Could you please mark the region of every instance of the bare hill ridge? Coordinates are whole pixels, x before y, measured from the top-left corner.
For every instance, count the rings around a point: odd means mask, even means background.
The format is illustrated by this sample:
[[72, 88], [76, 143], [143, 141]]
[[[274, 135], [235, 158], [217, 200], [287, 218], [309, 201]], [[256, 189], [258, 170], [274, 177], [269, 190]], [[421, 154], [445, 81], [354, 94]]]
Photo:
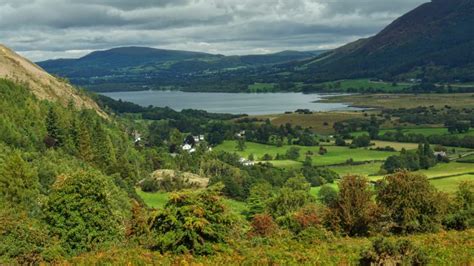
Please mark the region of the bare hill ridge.
[[92, 99], [85, 95], [83, 95], [72, 86], [66, 82], [60, 80], [51, 75], [35, 64], [24, 58], [5, 46], [0, 44], [0, 78], [11, 80], [18, 83], [26, 85], [39, 99], [59, 102], [65, 105], [72, 101], [77, 108], [82, 109], [92, 109], [98, 112], [100, 115], [105, 117], [106, 115]]

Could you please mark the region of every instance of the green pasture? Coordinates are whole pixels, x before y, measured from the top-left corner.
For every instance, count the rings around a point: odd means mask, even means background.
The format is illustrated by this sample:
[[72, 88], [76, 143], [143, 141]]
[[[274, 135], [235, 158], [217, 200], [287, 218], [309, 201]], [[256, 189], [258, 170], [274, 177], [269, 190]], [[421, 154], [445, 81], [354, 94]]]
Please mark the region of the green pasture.
[[256, 93], [261, 92], [271, 92], [275, 90], [275, 85], [277, 84], [271, 83], [253, 83], [255, 84], [248, 85], [248, 92]]
[[220, 151], [218, 150], [239, 154], [239, 156], [246, 158], [252, 153], [258, 162], [266, 153], [274, 157], [278, 154], [284, 155], [289, 148], [294, 147], [300, 148], [300, 157], [295, 161], [288, 160], [282, 161], [270, 161], [275, 165], [281, 167], [296, 167], [304, 160], [307, 153], [310, 152], [312, 153], [311, 157], [314, 165], [322, 166], [329, 165], [342, 164], [351, 159], [356, 162], [375, 161], [381, 161], [392, 155], [398, 154], [398, 152], [375, 151], [373, 150], [363, 148], [355, 149], [351, 149], [348, 147], [328, 146], [324, 146], [328, 152], [324, 155], [318, 155], [319, 147], [320, 146], [310, 147], [291, 145], [286, 145], [279, 147], [268, 145], [249, 142], [246, 143], [246, 149], [243, 151], [236, 150], [236, 141], [226, 141], [214, 149]]
[[437, 188], [438, 190], [449, 193], [454, 193], [458, 188], [460, 183], [464, 181], [474, 181], [474, 174], [465, 174], [467, 175], [452, 176], [452, 177], [433, 179], [430, 180], [431, 184]]
[[329, 168], [337, 173], [342, 177], [342, 176], [351, 175], [349, 174], [356, 175], [369, 176], [376, 175], [380, 169], [382, 165], [382, 162], [373, 162], [369, 163], [366, 163], [358, 165], [352, 165], [332, 166], [327, 168]]
[[[474, 129], [471, 129], [469, 132], [465, 133], [459, 133], [453, 134], [449, 133], [447, 128], [441, 127], [421, 127], [417, 128], [405, 128], [401, 129], [401, 132], [405, 134], [420, 134], [425, 136], [438, 135], [449, 135], [461, 137], [468, 135], [470, 136], [474, 136]], [[379, 135], [383, 135], [388, 132], [395, 133], [398, 131], [395, 129], [381, 129], [379, 133]], [[355, 132], [351, 134], [354, 136], [358, 136], [363, 135], [368, 133], [364, 131], [359, 131], [361, 132]]]
[[[152, 193], [144, 192], [138, 187], [136, 190], [137, 193], [142, 199], [148, 207], [159, 209], [164, 207], [169, 198], [169, 192], [156, 192]], [[247, 207], [246, 203], [230, 199], [224, 198], [224, 202], [231, 211], [237, 214], [243, 213], [247, 211]]]
[[169, 198], [169, 194], [165, 192], [161, 192], [151, 193], [144, 192], [139, 188], [137, 188], [136, 191], [138, 195], [142, 198], [146, 205], [152, 208], [161, 208], [165, 205]]
[[331, 82], [327, 82], [319, 84], [325, 86], [326, 88], [330, 88], [346, 90], [351, 89], [367, 89], [371, 88], [386, 91], [401, 90], [406, 88], [411, 87], [411, 84], [401, 83], [396, 83], [396, 84], [385, 82], [379, 82], [371, 81], [368, 79], [352, 79], [348, 80], [343, 80]]

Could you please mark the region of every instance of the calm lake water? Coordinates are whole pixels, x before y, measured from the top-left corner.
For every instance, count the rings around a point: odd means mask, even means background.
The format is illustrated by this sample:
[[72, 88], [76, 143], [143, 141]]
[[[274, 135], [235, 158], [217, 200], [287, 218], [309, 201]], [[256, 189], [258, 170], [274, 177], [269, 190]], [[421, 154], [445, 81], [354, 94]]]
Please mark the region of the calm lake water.
[[259, 94], [249, 93], [204, 93], [173, 91], [135, 91], [133, 92], [118, 92], [104, 93], [102, 94], [117, 100], [121, 99], [124, 101], [132, 102], [144, 106], [169, 107], [179, 111], [183, 109], [196, 109], [205, 110], [209, 112], [218, 113], [245, 114], [253, 115], [264, 114], [272, 114], [283, 113], [287, 111], [294, 111], [298, 109], [308, 109], [314, 111], [353, 110], [355, 109], [339, 103], [314, 103], [327, 95], [294, 93], [263, 93]]

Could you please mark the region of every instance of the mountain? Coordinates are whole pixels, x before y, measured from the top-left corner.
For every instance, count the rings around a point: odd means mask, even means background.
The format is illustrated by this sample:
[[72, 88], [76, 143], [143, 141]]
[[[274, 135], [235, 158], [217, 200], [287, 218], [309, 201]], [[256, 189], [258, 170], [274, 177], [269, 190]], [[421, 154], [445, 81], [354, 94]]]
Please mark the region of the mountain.
[[324, 54], [314, 59], [288, 64], [282, 67], [283, 71], [291, 70], [294, 74], [303, 75], [311, 81], [319, 81], [367, 77], [376, 77], [384, 79], [396, 79], [419, 78], [435, 82], [440, 81], [474, 81], [474, 24], [474, 0], [434, 0], [429, 3], [425, 3], [396, 20], [375, 36], [354, 42]]
[[10, 49], [0, 44], [0, 78], [14, 81], [16, 83], [26, 85], [32, 93], [36, 95], [39, 99], [59, 102], [66, 106], [69, 102], [73, 102], [76, 107], [80, 108], [93, 109], [103, 116], [105, 116], [105, 114], [94, 100], [85, 95], [66, 82], [54, 77], [46, 72], [41, 68], [33, 63], [22, 57]]
[[196, 52], [157, 49], [144, 47], [122, 47], [103, 51], [97, 51], [78, 59], [62, 59], [45, 61], [37, 63], [49, 72], [70, 79], [74, 84], [97, 90], [111, 90], [126, 89], [139, 90], [145, 88], [155, 88], [171, 86], [187, 86], [196, 79], [205, 78], [212, 78], [218, 74], [226, 73], [231, 76], [239, 71], [264, 67], [311, 58], [313, 58], [322, 52], [317, 51], [307, 52], [287, 51], [271, 54], [258, 55], [228, 56]]

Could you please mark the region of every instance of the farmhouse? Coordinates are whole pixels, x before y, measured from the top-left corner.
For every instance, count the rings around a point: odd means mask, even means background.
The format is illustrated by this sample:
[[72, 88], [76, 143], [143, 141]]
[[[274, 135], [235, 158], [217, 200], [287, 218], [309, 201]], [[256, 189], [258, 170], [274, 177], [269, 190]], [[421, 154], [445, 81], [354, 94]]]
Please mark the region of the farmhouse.
[[251, 166], [255, 165], [255, 162], [253, 161], [248, 160], [244, 158], [240, 158], [239, 162], [243, 165], [246, 166]]

